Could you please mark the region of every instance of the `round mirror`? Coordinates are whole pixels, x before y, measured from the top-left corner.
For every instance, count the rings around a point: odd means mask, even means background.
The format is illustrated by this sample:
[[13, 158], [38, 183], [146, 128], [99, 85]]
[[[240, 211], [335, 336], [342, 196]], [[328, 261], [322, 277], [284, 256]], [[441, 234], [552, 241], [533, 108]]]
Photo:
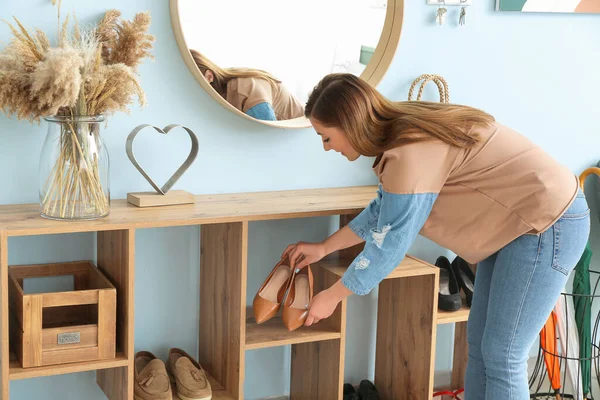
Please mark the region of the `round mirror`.
[[378, 84], [390, 64], [399, 41], [403, 15], [403, 0], [230, 0], [226, 1], [200, 0], [171, 0], [171, 19], [177, 42], [186, 63], [201, 86], [219, 103], [236, 114], [267, 125], [289, 128], [309, 127], [310, 123], [304, 116], [304, 105], [314, 86], [327, 74], [337, 72], [351, 73], [361, 77], [374, 86]]

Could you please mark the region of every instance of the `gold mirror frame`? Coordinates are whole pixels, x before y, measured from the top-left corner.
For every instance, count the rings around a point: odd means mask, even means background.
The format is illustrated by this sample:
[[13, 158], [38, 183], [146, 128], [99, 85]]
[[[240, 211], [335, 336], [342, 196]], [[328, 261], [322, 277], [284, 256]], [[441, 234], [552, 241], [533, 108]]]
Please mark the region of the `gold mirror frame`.
[[[370, 61], [360, 76], [374, 87], [378, 85], [387, 71], [392, 61], [400, 39], [404, 14], [404, 0], [388, 0], [384, 24], [381, 35], [376, 48]], [[265, 125], [282, 128], [306, 128], [311, 127], [309, 120], [304, 117], [289, 120], [273, 121], [259, 120], [247, 115], [236, 108], [220, 96], [204, 78], [193, 60], [184, 36], [179, 17], [179, 0], [170, 0], [170, 10], [172, 26], [176, 40], [184, 61], [194, 77], [211, 97], [228, 110], [242, 117]]]

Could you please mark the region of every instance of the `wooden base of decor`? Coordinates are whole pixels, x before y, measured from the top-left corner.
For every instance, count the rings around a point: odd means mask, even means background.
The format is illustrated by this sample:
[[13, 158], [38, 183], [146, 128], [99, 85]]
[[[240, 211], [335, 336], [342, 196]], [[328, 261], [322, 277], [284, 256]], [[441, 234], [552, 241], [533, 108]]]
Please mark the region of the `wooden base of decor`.
[[195, 198], [193, 194], [182, 190], [174, 190], [168, 192], [164, 195], [156, 192], [144, 192], [128, 193], [127, 198], [128, 202], [138, 207], [147, 207], [184, 204], [191, 204], [195, 202]]

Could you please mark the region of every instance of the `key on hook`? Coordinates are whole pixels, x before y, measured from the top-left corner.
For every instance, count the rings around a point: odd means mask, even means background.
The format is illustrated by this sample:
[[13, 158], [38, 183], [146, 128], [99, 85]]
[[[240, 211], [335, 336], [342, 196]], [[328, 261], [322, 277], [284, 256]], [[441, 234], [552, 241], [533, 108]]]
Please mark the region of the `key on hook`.
[[[464, 4], [461, 8], [461, 10], [459, 18], [459, 25], [465, 25], [466, 19], [466, 7]], [[465, 3], [468, 1], [466, 0], [460, 0], [461, 3]]]
[[[444, 23], [447, 11], [448, 10], [444, 7], [439, 6], [436, 17], [436, 21], [439, 25], [443, 25]], [[442, 0], [442, 2], [445, 6], [445, 0]]]

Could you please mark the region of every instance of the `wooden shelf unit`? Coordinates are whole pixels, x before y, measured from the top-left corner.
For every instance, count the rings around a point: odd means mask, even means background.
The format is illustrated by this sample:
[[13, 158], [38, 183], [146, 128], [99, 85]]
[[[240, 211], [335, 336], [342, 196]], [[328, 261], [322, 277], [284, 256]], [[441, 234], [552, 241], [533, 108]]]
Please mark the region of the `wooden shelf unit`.
[[[53, 221], [40, 218], [37, 204], [0, 206], [0, 400], [9, 400], [9, 380], [96, 370], [97, 383], [109, 400], [133, 400], [135, 239], [135, 229], [193, 225], [200, 225], [200, 312], [198, 360], [210, 375], [214, 399], [243, 399], [245, 353], [249, 350], [292, 345], [290, 399], [342, 399], [347, 302], [343, 300], [331, 317], [310, 328], [303, 327], [291, 333], [284, 328], [278, 318], [261, 325], [255, 323], [247, 311], [248, 223], [252, 221], [339, 215], [342, 225], [365, 208], [376, 195], [377, 186], [209, 195], [196, 196], [194, 204], [145, 208], [138, 208], [122, 200], [112, 200], [110, 215], [100, 220], [88, 221]], [[117, 359], [24, 369], [10, 356], [8, 298], [8, 237], [13, 236], [30, 236], [78, 232], [97, 232], [97, 266], [117, 289]], [[402, 393], [432, 392], [436, 323], [454, 322], [458, 316], [437, 315], [438, 269], [409, 255], [380, 287], [379, 318], [386, 313], [389, 326], [377, 336], [378, 343], [392, 350], [383, 355], [379, 350], [376, 367], [380, 384], [392, 387], [391, 378], [403, 383]], [[351, 262], [355, 247], [329, 257], [314, 266], [315, 294], [333, 284]], [[395, 357], [402, 357], [419, 371], [430, 371], [420, 376], [412, 370], [403, 377], [387, 375], [383, 371], [395, 362]], [[399, 304], [397, 293], [401, 293], [407, 304]], [[406, 329], [410, 323], [415, 329]], [[412, 343], [409, 349], [404, 343]]]

